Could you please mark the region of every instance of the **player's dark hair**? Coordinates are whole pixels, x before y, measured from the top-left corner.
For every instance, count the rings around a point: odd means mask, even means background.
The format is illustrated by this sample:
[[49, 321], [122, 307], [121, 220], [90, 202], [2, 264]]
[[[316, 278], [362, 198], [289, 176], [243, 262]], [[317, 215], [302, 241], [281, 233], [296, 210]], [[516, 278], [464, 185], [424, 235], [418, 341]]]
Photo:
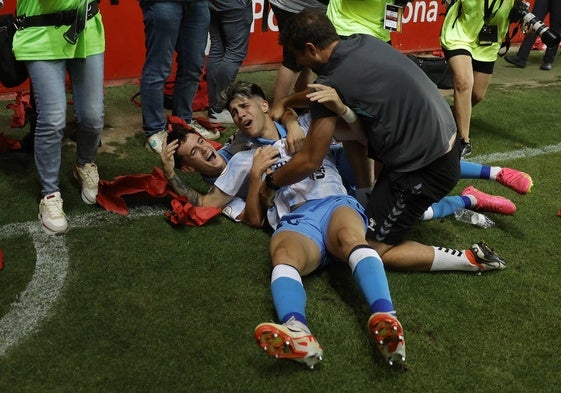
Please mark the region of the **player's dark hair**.
[[219, 105], [224, 108], [229, 109], [230, 102], [237, 98], [250, 98], [256, 96], [260, 97], [265, 100], [267, 99], [263, 90], [256, 84], [251, 82], [241, 81], [236, 81], [226, 88], [220, 95], [220, 101]]
[[182, 157], [178, 153], [180, 147], [186, 140], [188, 134], [194, 134], [199, 135], [195, 130], [191, 128], [187, 128], [179, 124], [170, 124], [171, 129], [168, 131], [167, 138], [167, 145], [174, 141], [178, 139], [178, 146], [174, 154], [174, 158], [175, 168], [180, 169], [183, 165], [183, 161]]
[[291, 18], [280, 33], [279, 38], [279, 43], [290, 50], [298, 52], [302, 52], [308, 42], [320, 49], [325, 49], [332, 43], [340, 39], [333, 25], [324, 12], [320, 10], [312, 8], [307, 8]]

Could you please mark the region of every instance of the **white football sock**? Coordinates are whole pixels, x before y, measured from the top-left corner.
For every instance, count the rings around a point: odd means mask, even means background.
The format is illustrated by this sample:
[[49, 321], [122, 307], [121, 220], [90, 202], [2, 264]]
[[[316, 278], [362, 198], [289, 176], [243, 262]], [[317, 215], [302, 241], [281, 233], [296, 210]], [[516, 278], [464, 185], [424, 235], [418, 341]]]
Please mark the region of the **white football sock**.
[[470, 262], [465, 254], [465, 250], [458, 250], [441, 247], [433, 247], [434, 251], [434, 258], [430, 271], [478, 271], [479, 267], [472, 264]]

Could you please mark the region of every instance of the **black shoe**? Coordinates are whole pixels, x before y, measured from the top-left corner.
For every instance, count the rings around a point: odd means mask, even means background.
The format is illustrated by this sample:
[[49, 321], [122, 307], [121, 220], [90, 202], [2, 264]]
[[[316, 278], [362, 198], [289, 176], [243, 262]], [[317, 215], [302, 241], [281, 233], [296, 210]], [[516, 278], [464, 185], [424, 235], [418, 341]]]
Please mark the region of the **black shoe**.
[[550, 63], [544, 62], [540, 67], [541, 70], [544, 70], [548, 71], [552, 69], [552, 63]]
[[476, 261], [475, 262], [479, 268], [481, 272], [491, 270], [498, 270], [506, 268], [507, 263], [495, 250], [490, 247], [483, 241], [474, 244], [470, 249], [474, 256]]
[[462, 159], [470, 155], [472, 150], [472, 146], [470, 142], [466, 142], [465, 139], [462, 138], [460, 141], [461, 147], [461, 157]]
[[525, 66], [526, 62], [524, 61], [516, 55], [517, 56], [505, 56], [504, 58], [507, 62], [516, 66], [520, 68], [525, 68]]

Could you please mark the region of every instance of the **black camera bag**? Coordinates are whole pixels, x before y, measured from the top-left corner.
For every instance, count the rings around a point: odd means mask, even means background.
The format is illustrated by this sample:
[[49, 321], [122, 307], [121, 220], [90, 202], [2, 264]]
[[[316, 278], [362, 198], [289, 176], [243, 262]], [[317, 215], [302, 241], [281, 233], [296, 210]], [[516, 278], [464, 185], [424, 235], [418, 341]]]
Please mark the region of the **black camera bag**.
[[[0, 15], [0, 82], [6, 87], [16, 87], [25, 81], [28, 77], [27, 71], [24, 63], [16, 60], [12, 50], [13, 39], [17, 29], [22, 29], [30, 27], [47, 26], [61, 26], [65, 25], [70, 26], [67, 32], [63, 34], [65, 39], [71, 44], [75, 44], [76, 37], [81, 33], [83, 27], [77, 27], [78, 22], [77, 11], [73, 9], [54, 13], [31, 16], [18, 16], [17, 18], [10, 14], [4, 15]], [[98, 1], [94, 0], [88, 3], [86, 19], [88, 20], [94, 17], [99, 11]], [[112, 0], [111, 4], [118, 4], [118, 1]]]
[[424, 57], [416, 56], [412, 54], [408, 54], [407, 57], [420, 67], [437, 86], [440, 89], [454, 89], [454, 83], [453, 76], [449, 68], [449, 65], [444, 57]]
[[27, 80], [28, 76], [24, 62], [17, 61], [12, 50], [12, 44], [16, 29], [14, 16], [10, 14], [6, 14], [4, 15], [0, 15], [0, 83], [4, 86], [9, 88], [18, 86]]

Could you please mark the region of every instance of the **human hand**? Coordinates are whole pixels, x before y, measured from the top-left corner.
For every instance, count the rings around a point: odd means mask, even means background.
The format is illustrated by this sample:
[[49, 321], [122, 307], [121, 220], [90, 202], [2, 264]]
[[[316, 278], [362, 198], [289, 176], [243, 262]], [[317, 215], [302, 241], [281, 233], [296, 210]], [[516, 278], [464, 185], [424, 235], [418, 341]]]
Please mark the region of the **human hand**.
[[279, 153], [278, 149], [270, 145], [266, 145], [268, 146], [259, 147], [255, 149], [251, 171], [251, 176], [261, 180], [262, 177], [267, 171], [277, 160]]
[[168, 144], [165, 137], [162, 144], [162, 150], [160, 156], [162, 163], [162, 168], [165, 176], [168, 180], [173, 178], [175, 175], [175, 163], [174, 156], [175, 152], [179, 145], [179, 141], [177, 139]]
[[275, 121], [281, 121], [282, 117], [284, 114], [287, 108], [285, 104], [285, 100], [279, 100], [276, 104], [272, 105], [269, 110], [269, 116]]
[[268, 188], [265, 182], [262, 182], [259, 191], [259, 195], [262, 206], [263, 205], [269, 208], [273, 206], [275, 194], [275, 191]]
[[308, 87], [313, 90], [305, 96], [311, 101], [321, 103], [333, 112], [339, 115], [343, 114], [347, 111], [347, 107], [341, 100], [336, 90], [332, 87], [320, 84], [309, 84]]
[[288, 108], [283, 115], [282, 120], [282, 124], [284, 124], [287, 131], [287, 135], [285, 139], [285, 144], [287, 152], [292, 155], [300, 151], [304, 143], [305, 138], [305, 134], [303, 130], [300, 126], [298, 122], [298, 116], [294, 110], [290, 108]]

